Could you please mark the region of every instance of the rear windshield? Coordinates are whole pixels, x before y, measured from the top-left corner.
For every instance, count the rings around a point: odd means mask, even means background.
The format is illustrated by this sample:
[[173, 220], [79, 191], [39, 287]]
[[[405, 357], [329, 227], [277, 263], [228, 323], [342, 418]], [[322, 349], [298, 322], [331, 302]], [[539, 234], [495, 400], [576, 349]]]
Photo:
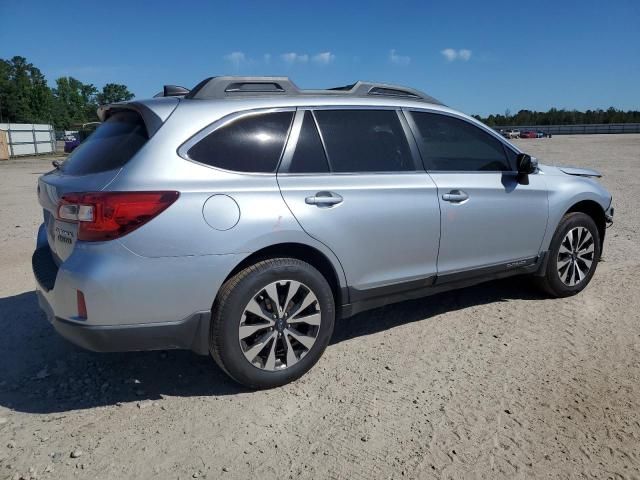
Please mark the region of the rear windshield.
[[121, 111], [113, 114], [101, 125], [83, 142], [77, 147], [64, 163], [62, 168], [63, 172], [72, 175], [82, 175], [101, 172], [120, 168], [128, 162], [148, 140], [147, 130], [142, 119], [138, 113], [133, 111]]

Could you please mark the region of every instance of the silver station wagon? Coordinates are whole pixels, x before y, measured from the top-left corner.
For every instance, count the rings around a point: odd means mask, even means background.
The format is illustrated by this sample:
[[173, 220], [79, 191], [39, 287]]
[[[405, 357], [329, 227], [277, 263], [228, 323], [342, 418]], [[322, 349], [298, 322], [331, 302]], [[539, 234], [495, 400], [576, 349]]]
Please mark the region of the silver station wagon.
[[316, 363], [328, 345], [336, 320], [379, 306], [512, 275], [529, 274], [553, 297], [577, 294], [590, 282], [601, 255], [605, 231], [613, 216], [612, 199], [591, 170], [543, 166], [483, 124], [412, 88], [366, 82], [325, 90], [300, 90], [286, 77], [212, 77], [190, 90], [169, 85], [153, 99], [111, 104], [98, 109], [102, 124], [66, 161], [38, 180], [38, 197], [44, 213], [33, 261], [40, 305], [57, 331], [74, 343], [95, 351], [185, 349], [211, 356], [235, 380], [254, 389], [281, 385], [300, 377]]

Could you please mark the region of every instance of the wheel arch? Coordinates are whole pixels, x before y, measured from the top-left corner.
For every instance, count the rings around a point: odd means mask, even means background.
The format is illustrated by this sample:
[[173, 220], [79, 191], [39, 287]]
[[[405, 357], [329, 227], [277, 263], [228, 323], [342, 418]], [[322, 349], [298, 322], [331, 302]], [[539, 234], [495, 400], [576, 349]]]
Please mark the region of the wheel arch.
[[348, 290], [339, 277], [338, 269], [328, 257], [322, 252], [316, 248], [303, 243], [287, 242], [272, 245], [259, 249], [246, 257], [234, 267], [224, 280], [223, 284], [232, 277], [245, 268], [260, 261], [271, 258], [284, 257], [295, 258], [310, 264], [320, 272], [325, 278], [331, 287], [334, 297], [336, 308], [348, 302]]
[[574, 204], [565, 212], [563, 216], [570, 213], [579, 212], [583, 213], [589, 216], [593, 219], [597, 226], [600, 239], [600, 246], [602, 251], [606, 230], [606, 222], [605, 211], [599, 203], [593, 200], [583, 200]]

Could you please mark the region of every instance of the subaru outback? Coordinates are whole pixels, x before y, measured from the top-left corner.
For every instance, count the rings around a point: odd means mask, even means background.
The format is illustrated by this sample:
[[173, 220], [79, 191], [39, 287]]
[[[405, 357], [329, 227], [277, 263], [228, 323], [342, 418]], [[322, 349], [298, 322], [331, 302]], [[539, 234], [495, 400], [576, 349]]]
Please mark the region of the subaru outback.
[[63, 162], [38, 179], [38, 196], [44, 215], [32, 261], [40, 305], [57, 331], [72, 342], [94, 351], [185, 349], [211, 356], [231, 378], [254, 389], [282, 385], [304, 375], [318, 360], [330, 341], [335, 321], [378, 306], [514, 275], [531, 275], [551, 296], [562, 297], [578, 293], [590, 282], [602, 253], [605, 230], [613, 218], [612, 197], [598, 182], [595, 170], [542, 165], [481, 123], [416, 90], [399, 86], [366, 82], [325, 90], [301, 90], [286, 77], [211, 77], [190, 90], [170, 85], [152, 99], [105, 105], [98, 110], [102, 125]]

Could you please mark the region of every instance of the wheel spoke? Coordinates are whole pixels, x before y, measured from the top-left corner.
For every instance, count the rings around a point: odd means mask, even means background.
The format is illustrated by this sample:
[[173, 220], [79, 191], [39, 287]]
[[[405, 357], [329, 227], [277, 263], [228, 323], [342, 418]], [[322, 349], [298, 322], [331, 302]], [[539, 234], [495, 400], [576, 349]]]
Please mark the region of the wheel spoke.
[[254, 298], [249, 301], [249, 303], [245, 308], [245, 312], [249, 312], [257, 316], [273, 325], [274, 321], [264, 313], [262, 308]]
[[573, 262], [570, 262], [566, 271], [564, 275], [564, 279], [563, 280], [565, 284], [570, 284], [573, 274], [573, 269], [574, 267]]
[[588, 230], [584, 229], [585, 234], [578, 246], [578, 250], [582, 250], [582, 249], [586, 248], [586, 246], [593, 243], [593, 238]]
[[576, 279], [576, 283], [577, 283], [581, 282], [584, 277], [584, 276], [583, 272], [578, 263], [578, 262], [575, 263]]
[[578, 255], [578, 256], [582, 256], [588, 254], [592, 254], [594, 251], [594, 245], [592, 242], [591, 244], [583, 249], [579, 250]]
[[278, 340], [276, 336], [271, 342], [271, 346], [269, 350], [269, 354], [265, 363], [265, 364], [264, 368], [268, 370], [274, 370], [275, 368], [275, 364], [276, 358], [275, 354], [276, 344]]
[[241, 325], [239, 329], [240, 339], [244, 339], [254, 334], [259, 331], [269, 327], [274, 324], [272, 323], [263, 323], [255, 325]]
[[570, 230], [572, 231], [569, 231], [566, 238], [568, 245], [569, 248], [572, 252], [574, 249], [574, 230]]
[[297, 317], [289, 319], [288, 322], [290, 324], [301, 323], [305, 323], [309, 325], [317, 326], [320, 325], [321, 317], [320, 313], [314, 313], [309, 315], [301, 317]]
[[565, 246], [565, 241], [563, 241], [561, 245], [560, 244], [559, 254], [568, 255], [569, 255], [572, 253], [570, 249]]
[[298, 362], [298, 359], [293, 348], [287, 335], [285, 333], [284, 337], [286, 345], [286, 364], [287, 368], [293, 365]]
[[571, 257], [566, 257], [563, 259], [558, 259], [557, 264], [558, 271], [559, 270], [560, 270], [564, 267], [571, 262]]
[[310, 349], [315, 342], [315, 337], [304, 335], [298, 332], [294, 328], [285, 329], [285, 335], [289, 335], [292, 337], [308, 349]]
[[289, 304], [292, 299], [298, 291], [300, 287], [300, 283], [296, 281], [291, 281], [287, 283], [289, 284], [289, 286], [286, 298], [283, 307], [283, 312], [286, 312]]
[[294, 316], [298, 314], [300, 312], [302, 312], [313, 303], [317, 301], [317, 299], [314, 294], [310, 291], [307, 291], [307, 293], [300, 305], [295, 308], [290, 314], [290, 316]]
[[579, 258], [577, 262], [580, 266], [581, 263], [584, 264], [585, 275], [589, 271], [593, 262], [592, 261], [592, 260], [584, 258]]
[[268, 341], [276, 336], [276, 331], [272, 332], [267, 332], [257, 339], [255, 343], [247, 350], [243, 352], [246, 358], [252, 363], [258, 355], [265, 347]]
[[282, 314], [282, 309], [279, 301], [279, 297], [277, 291], [277, 283], [273, 282], [265, 287], [265, 291], [270, 299], [274, 309], [275, 309], [273, 313], [280, 315]]

